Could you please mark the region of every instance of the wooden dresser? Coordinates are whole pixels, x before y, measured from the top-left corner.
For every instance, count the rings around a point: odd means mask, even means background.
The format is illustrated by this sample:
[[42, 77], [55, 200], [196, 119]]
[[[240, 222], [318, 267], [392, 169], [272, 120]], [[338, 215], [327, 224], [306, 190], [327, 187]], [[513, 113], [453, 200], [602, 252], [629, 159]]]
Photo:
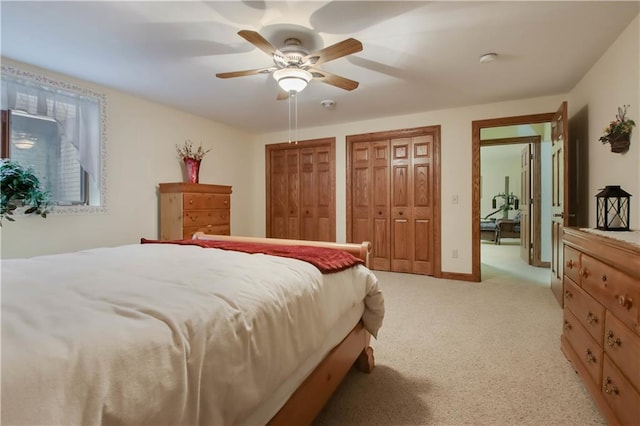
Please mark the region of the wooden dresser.
[[230, 186], [187, 183], [160, 183], [159, 187], [160, 199], [160, 239], [190, 239], [195, 232], [200, 231], [207, 233], [222, 235], [230, 235], [230, 198], [232, 190]]
[[589, 391], [610, 424], [615, 425], [640, 425], [640, 247], [634, 243], [626, 242], [573, 228], [564, 228], [564, 268], [563, 281], [564, 303], [564, 324], [561, 342], [561, 348], [585, 383]]

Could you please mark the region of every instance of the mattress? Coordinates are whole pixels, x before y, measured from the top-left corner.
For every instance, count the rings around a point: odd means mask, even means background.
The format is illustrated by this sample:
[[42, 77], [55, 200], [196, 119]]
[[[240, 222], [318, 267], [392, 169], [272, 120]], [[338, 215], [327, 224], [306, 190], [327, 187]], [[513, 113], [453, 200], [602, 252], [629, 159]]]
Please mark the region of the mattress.
[[380, 286], [372, 272], [360, 265], [334, 274], [321, 274], [315, 267], [300, 260], [178, 245], [132, 245], [51, 256], [2, 261], [2, 424], [253, 424], [266, 422], [326, 353], [342, 339], [362, 315], [365, 327], [375, 336], [381, 324], [384, 308]]

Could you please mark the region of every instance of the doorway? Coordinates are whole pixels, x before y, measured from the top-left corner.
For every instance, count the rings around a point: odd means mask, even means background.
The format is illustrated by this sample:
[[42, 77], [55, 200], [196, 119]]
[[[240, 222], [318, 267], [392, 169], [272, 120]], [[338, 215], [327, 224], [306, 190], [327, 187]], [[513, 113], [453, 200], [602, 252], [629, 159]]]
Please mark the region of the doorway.
[[481, 212], [480, 205], [481, 183], [481, 147], [482, 133], [483, 129], [497, 129], [502, 127], [543, 124], [552, 122], [554, 118], [554, 113], [539, 114], [474, 121], [472, 124], [472, 237], [473, 241], [472, 250], [472, 277], [474, 281], [481, 281], [481, 262], [480, 251], [481, 245], [480, 232]]
[[481, 133], [481, 173], [480, 204], [481, 220], [480, 225], [481, 253], [482, 263], [485, 264], [483, 256], [489, 244], [511, 246], [515, 255], [510, 257], [517, 259], [518, 252], [524, 265], [549, 268], [550, 262], [550, 209], [551, 188], [550, 175], [551, 154], [550, 149], [550, 122], [541, 124], [509, 126], [485, 129]]

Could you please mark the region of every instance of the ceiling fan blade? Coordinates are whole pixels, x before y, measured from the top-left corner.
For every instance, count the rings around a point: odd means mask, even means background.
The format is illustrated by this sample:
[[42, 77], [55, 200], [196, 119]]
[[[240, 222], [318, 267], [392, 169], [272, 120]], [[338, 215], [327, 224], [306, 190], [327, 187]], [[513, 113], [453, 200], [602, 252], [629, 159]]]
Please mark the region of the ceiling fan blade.
[[246, 76], [262, 74], [268, 74], [275, 70], [275, 67], [268, 68], [264, 68], [249, 70], [231, 72], [221, 73], [217, 73], [215, 77], [222, 78], [230, 78]]
[[254, 31], [248, 30], [242, 30], [237, 33], [250, 43], [261, 50], [269, 55], [272, 55], [279, 52], [273, 45], [258, 33]]
[[313, 79], [349, 91], [356, 89], [359, 85], [359, 82], [342, 77], [322, 70], [312, 68], [308, 70], [313, 75]]
[[303, 63], [307, 62], [311, 65], [316, 65], [343, 57], [363, 50], [363, 47], [361, 42], [353, 38], [350, 38], [315, 52], [311, 53], [304, 58], [303, 59]]

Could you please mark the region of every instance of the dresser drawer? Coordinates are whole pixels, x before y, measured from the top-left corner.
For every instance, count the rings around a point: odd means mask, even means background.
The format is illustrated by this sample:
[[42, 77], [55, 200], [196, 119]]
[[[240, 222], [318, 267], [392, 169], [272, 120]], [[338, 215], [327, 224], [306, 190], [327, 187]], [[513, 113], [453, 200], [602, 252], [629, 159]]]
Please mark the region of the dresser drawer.
[[230, 235], [230, 225], [210, 225], [212, 226], [207, 226], [185, 227], [183, 230], [183, 239], [191, 239], [195, 232], [203, 232], [207, 234], [222, 235]]
[[218, 225], [228, 225], [230, 222], [230, 210], [189, 210], [184, 212], [183, 223], [184, 227]]
[[600, 376], [602, 361], [602, 348], [597, 344], [572, 313], [569, 309], [564, 309], [564, 334], [574, 351], [578, 356], [580, 360], [589, 372], [591, 378], [597, 385], [601, 385]]
[[564, 284], [564, 306], [569, 309], [582, 324], [599, 346], [603, 345], [603, 331], [605, 320], [605, 312], [604, 307], [600, 304], [576, 284], [569, 278], [565, 275]]
[[603, 375], [601, 391], [605, 399], [623, 425], [637, 425], [640, 420], [640, 395], [637, 390], [633, 387], [606, 354], [603, 365]]
[[628, 380], [634, 385], [636, 389], [640, 390], [640, 337], [633, 332], [608, 311], [606, 317], [604, 341], [604, 350], [612, 361], [621, 369]]
[[618, 271], [603, 263], [587, 255], [582, 255], [581, 262], [582, 287], [594, 297], [608, 309], [612, 311], [618, 319], [634, 330], [640, 330], [639, 311], [638, 306], [640, 303], [640, 284], [630, 276]]
[[580, 252], [569, 246], [565, 245], [564, 248], [564, 265], [563, 270], [564, 274], [571, 278], [576, 283], [580, 282]]
[[190, 210], [215, 209], [230, 209], [230, 196], [226, 195], [206, 193], [183, 193], [183, 208], [185, 211]]

